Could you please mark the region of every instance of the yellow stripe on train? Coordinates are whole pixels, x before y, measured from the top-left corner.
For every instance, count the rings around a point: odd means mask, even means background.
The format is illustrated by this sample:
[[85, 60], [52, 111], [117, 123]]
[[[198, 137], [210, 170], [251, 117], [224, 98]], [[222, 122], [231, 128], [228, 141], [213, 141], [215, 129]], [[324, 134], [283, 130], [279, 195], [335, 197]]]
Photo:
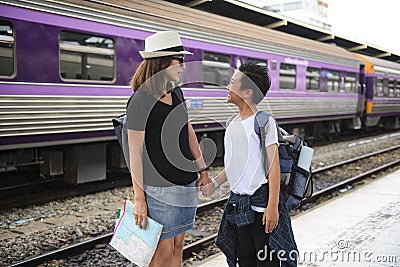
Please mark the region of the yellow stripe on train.
[[374, 73], [374, 65], [366, 58], [361, 55], [357, 54], [354, 55], [359, 58], [365, 62], [365, 73], [369, 74]]
[[366, 106], [366, 113], [368, 114], [372, 113], [372, 109], [373, 103], [372, 101], [367, 101]]

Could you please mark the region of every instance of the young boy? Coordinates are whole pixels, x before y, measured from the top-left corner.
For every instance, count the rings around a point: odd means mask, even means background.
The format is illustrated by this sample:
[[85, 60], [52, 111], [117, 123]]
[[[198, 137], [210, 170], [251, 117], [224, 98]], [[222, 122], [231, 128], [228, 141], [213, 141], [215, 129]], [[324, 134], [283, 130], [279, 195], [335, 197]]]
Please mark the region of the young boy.
[[259, 137], [254, 130], [255, 115], [258, 111], [256, 105], [263, 99], [270, 87], [271, 82], [267, 67], [249, 63], [244, 63], [234, 74], [228, 87], [229, 91], [227, 101], [234, 104], [239, 108], [239, 112], [227, 126], [224, 139], [225, 153], [224, 159], [225, 169], [213, 179], [210, 191], [214, 190], [221, 184], [228, 180], [231, 189], [231, 193], [224, 211], [216, 243], [227, 257], [228, 265], [234, 267], [238, 262], [240, 267], [273, 266], [296, 266], [297, 248], [294, 239], [288, 212], [285, 206], [280, 200], [280, 171], [278, 149], [278, 138], [275, 120], [271, 116], [266, 127], [267, 168], [268, 172], [265, 171]]

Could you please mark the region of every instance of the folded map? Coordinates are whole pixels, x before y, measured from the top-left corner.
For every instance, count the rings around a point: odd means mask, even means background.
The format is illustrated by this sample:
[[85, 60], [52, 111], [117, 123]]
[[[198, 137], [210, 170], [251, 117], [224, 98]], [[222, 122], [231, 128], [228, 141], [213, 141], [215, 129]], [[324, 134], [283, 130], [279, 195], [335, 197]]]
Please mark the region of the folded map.
[[163, 226], [157, 222], [148, 217], [146, 230], [139, 228], [135, 223], [135, 219], [133, 209], [133, 205], [129, 200], [125, 200], [123, 212], [116, 224], [113, 236], [109, 244], [126, 258], [140, 267], [148, 266], [156, 249], [162, 230]]

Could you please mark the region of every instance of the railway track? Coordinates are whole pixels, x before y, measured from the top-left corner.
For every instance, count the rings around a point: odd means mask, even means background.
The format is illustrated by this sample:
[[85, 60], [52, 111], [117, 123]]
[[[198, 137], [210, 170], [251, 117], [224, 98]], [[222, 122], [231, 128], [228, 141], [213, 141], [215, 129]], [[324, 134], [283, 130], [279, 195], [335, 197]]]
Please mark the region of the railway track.
[[131, 181], [129, 173], [125, 172], [119, 172], [117, 173], [111, 172], [105, 181], [101, 181], [84, 184], [78, 186], [66, 183], [63, 178], [59, 178], [46, 181], [46, 180], [39, 182], [31, 183], [3, 188], [0, 188], [0, 209], [19, 208], [28, 207], [26, 206], [42, 204], [50, 201], [57, 200], [69, 197], [93, 193], [123, 186], [131, 186]]
[[[108, 243], [112, 236], [112, 232], [86, 241], [63, 248], [10, 265], [10, 266], [35, 266], [49, 261], [55, 259], [62, 258], [66, 258], [81, 254], [85, 251], [90, 250], [101, 244]], [[396, 159], [389, 163], [384, 164], [376, 168], [366, 171], [355, 176], [344, 180], [320, 190], [314, 193], [312, 197], [304, 201], [303, 204], [316, 202], [318, 200], [343, 187], [382, 171], [388, 168], [399, 165], [400, 159]], [[327, 166], [312, 171], [314, 175], [324, 173], [336, 168], [344, 168], [348, 165], [358, 161], [360, 161], [381, 155], [381, 154], [395, 152], [400, 149], [400, 144], [389, 148], [370, 153]], [[190, 257], [194, 253], [203, 249], [214, 242], [217, 234], [214, 233], [206, 237], [188, 244], [184, 248], [183, 255], [185, 259]], [[222, 207], [228, 198], [226, 197], [199, 205], [197, 212], [198, 216], [216, 207]]]
[[328, 187], [318, 191], [313, 194], [310, 198], [303, 200], [302, 205], [309, 203], [315, 202], [316, 200], [329, 194], [336, 190], [341, 188], [347, 185], [349, 185], [361, 180], [386, 169], [396, 166], [400, 164], [400, 160], [399, 159], [392, 162], [391, 162], [365, 172], [356, 176], [350, 178]]

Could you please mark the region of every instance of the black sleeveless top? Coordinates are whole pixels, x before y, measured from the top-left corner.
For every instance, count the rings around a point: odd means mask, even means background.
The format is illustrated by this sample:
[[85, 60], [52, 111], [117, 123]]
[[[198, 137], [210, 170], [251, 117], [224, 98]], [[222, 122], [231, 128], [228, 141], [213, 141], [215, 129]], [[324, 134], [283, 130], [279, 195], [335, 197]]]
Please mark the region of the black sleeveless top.
[[183, 95], [178, 86], [172, 93], [172, 106], [158, 100], [139, 89], [135, 93], [128, 104], [127, 111], [127, 128], [131, 130], [145, 131], [145, 144], [142, 155], [143, 167], [143, 176], [144, 184], [154, 186], [161, 186], [184, 185], [191, 183], [197, 179], [197, 167], [193, 160], [189, 145], [188, 122], [188, 114], [184, 102], [181, 102], [177, 94]]

